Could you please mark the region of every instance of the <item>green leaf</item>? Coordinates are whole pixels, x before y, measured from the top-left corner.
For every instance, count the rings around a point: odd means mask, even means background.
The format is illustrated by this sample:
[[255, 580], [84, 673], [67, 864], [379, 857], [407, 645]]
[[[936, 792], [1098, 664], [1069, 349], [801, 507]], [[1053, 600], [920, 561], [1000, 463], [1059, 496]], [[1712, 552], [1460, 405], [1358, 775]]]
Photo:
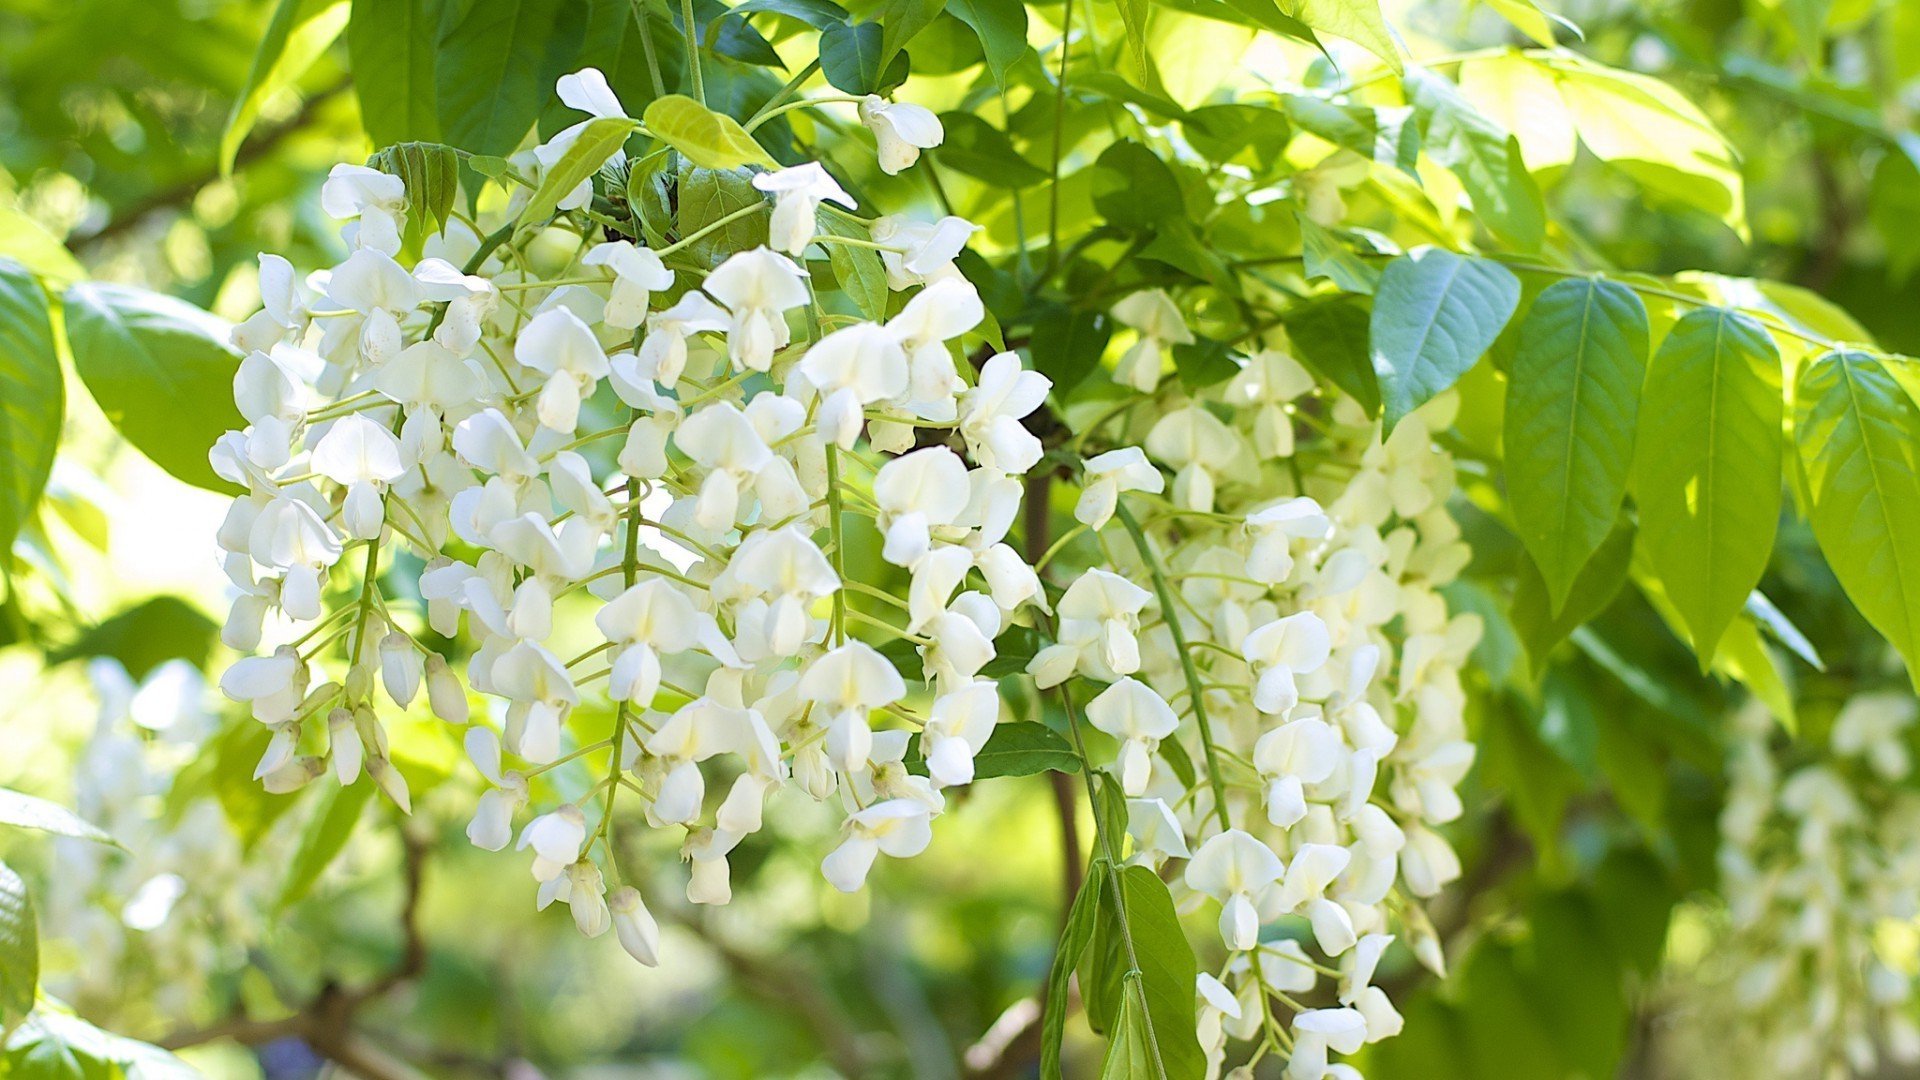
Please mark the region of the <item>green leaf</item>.
[[1577, 27], [1556, 15], [1542, 10], [1529, 0], [1483, 0], [1486, 4], [1514, 26], [1543, 47], [1553, 48], [1556, 44], [1553, 26], [1558, 23], [1576, 36], [1581, 36]]
[[1313, 221], [1305, 213], [1296, 211], [1295, 216], [1301, 232], [1304, 269], [1308, 279], [1327, 278], [1344, 292], [1372, 294], [1376, 289], [1380, 271], [1359, 258], [1333, 234]]
[[1096, 859], [1092, 863], [1072, 904], [1051, 964], [1043, 1013], [1040, 1075], [1045, 1080], [1062, 1080], [1060, 1057], [1066, 1017], [1070, 1006], [1069, 995], [1070, 978], [1091, 941], [1099, 914], [1109, 864], [1103, 859]]
[[1046, 182], [1050, 177], [1048, 172], [1018, 154], [1007, 134], [973, 113], [955, 111], [940, 115], [945, 138], [936, 152], [940, 164], [998, 187], [1020, 189]]
[[1756, 623], [1778, 642], [1817, 671], [1825, 672], [1826, 665], [1816, 649], [1799, 628], [1762, 592], [1756, 589], [1748, 598], [1744, 610]]
[[1418, 67], [1407, 70], [1402, 86], [1422, 123], [1422, 146], [1434, 161], [1454, 173], [1471, 199], [1477, 215], [1495, 235], [1522, 251], [1537, 250], [1545, 236], [1545, 209], [1541, 192], [1526, 168], [1518, 144], [1505, 129], [1475, 108], [1451, 81]]
[[441, 137], [434, 60], [442, 0], [381, 0], [377, 2], [353, 4], [346, 32], [348, 54], [363, 127], [376, 147], [413, 141], [435, 142]]
[[1876, 357], [1861, 352], [1835, 351], [1818, 358], [1797, 381], [1795, 408], [1795, 439], [1812, 500], [1811, 521], [1821, 549], [1850, 599], [1879, 633], [1900, 652], [1916, 682], [1920, 684], [1920, 463], [1920, 409]]
[[232, 403], [232, 381], [239, 359], [227, 343], [229, 330], [223, 321], [185, 302], [137, 287], [83, 282], [66, 293], [66, 324], [75, 367], [105, 415], [131, 444], [177, 479], [223, 493], [231, 488], [210, 469], [207, 452], [224, 432], [242, 428], [245, 422]]
[[1148, 50], [1149, 39], [1148, 27], [1151, 17], [1152, 0], [1116, 0], [1137, 77], [1146, 85], [1152, 85], [1158, 81], [1152, 78], [1153, 69]]
[[218, 150], [222, 176], [230, 174], [239, 148], [254, 125], [263, 106], [277, 94], [292, 87], [334, 41], [349, 22], [349, 0], [280, 0], [256, 51], [244, 85], [236, 98]]
[[1378, 417], [1381, 404], [1380, 388], [1369, 351], [1369, 312], [1362, 304], [1338, 296], [1296, 303], [1282, 313], [1282, 321], [1295, 352], [1304, 363], [1359, 403], [1369, 417]]
[[882, 69], [892, 66], [900, 50], [914, 37], [931, 25], [944, 8], [946, 0], [888, 0], [877, 19], [885, 29], [882, 44]]
[[1232, 350], [1226, 343], [1207, 337], [1197, 337], [1193, 344], [1174, 345], [1172, 351], [1176, 370], [1183, 384], [1191, 392], [1220, 383], [1232, 377], [1241, 370], [1241, 365], [1232, 358]]
[[39, 967], [37, 922], [31, 897], [22, 879], [4, 862], [0, 862], [0, 1030], [18, 1023], [32, 1010], [36, 998]]
[[284, 909], [304, 898], [349, 841], [376, 786], [370, 779], [347, 787], [328, 785], [307, 823], [291, 861], [277, 901], [277, 907]]
[[1193, 149], [1209, 160], [1220, 163], [1257, 163], [1261, 169], [1270, 169], [1278, 160], [1290, 137], [1291, 126], [1285, 113], [1267, 107], [1244, 104], [1221, 104], [1201, 107], [1188, 113], [1182, 122], [1182, 132]]
[[1686, 629], [1703, 670], [1712, 659], [1717, 642], [1758, 581], [1771, 553], [1781, 501], [1783, 408], [1778, 355], [1770, 338], [1755, 320], [1727, 309], [1701, 308], [1684, 315], [1669, 332], [1651, 362], [1642, 398], [1634, 471], [1634, 491], [1640, 511], [1640, 544]]
[[10, 1035], [0, 1056], [0, 1075], [21, 1080], [203, 1080], [203, 1074], [163, 1049], [102, 1030], [69, 1013], [44, 1003]]
[[1625, 496], [1649, 347], [1648, 317], [1638, 294], [1620, 283], [1596, 279], [1572, 279], [1552, 284], [1537, 297], [1520, 327], [1520, 344], [1512, 362], [1506, 399], [1504, 440], [1507, 491], [1518, 533], [1545, 580], [1554, 612], [1562, 607], [1579, 571], [1612, 530]]
[[44, 489], [56, 455], [64, 407], [62, 374], [45, 293], [33, 275], [13, 260], [0, 257], [0, 557], [4, 557], [18, 534], [30, 519]]
[[1138, 971], [1129, 971], [1120, 980], [1121, 1003], [1118, 1022], [1114, 1027], [1100, 1073], [1100, 1080], [1138, 1080], [1164, 1075], [1155, 1061], [1154, 1041], [1157, 1032], [1152, 1028], [1143, 990], [1144, 976]]
[[49, 654], [48, 664], [63, 663], [77, 658], [105, 656], [118, 660], [132, 678], [140, 680], [165, 661], [181, 659], [200, 669], [207, 667], [219, 625], [199, 609], [177, 596], [163, 595], [146, 600], [87, 629], [75, 640]]
[[1398, 48], [1381, 12], [1378, 0], [1289, 0], [1285, 5], [1289, 14], [1314, 30], [1333, 34], [1358, 44], [1383, 60], [1396, 73], [1403, 71], [1403, 63]]
[[819, 57], [822, 74], [831, 85], [848, 94], [864, 95], [876, 93], [882, 74], [882, 43], [884, 32], [880, 24], [868, 22], [857, 24], [838, 23], [828, 26], [821, 34], [819, 40]]
[[637, 126], [633, 120], [617, 117], [591, 119], [557, 162], [544, 171], [539, 185], [523, 208], [515, 227], [526, 228], [544, 222], [554, 214], [558, 204], [582, 182], [592, 177], [621, 148]]
[[458, 194], [458, 157], [453, 148], [437, 143], [406, 142], [388, 146], [376, 153], [368, 162], [369, 166], [400, 178], [404, 186], [408, 209], [408, 232], [421, 239], [434, 232], [443, 232]]
[[1546, 670], [1551, 651], [1577, 628], [1609, 607], [1630, 575], [1635, 528], [1622, 518], [1578, 571], [1557, 606], [1549, 594], [1548, 584], [1532, 558], [1524, 559], [1517, 578], [1511, 613], [1512, 623], [1525, 648], [1533, 675], [1537, 678]]
[[12, 206], [0, 204], [0, 258], [17, 261], [51, 287], [61, 288], [87, 278], [88, 274], [61, 240], [38, 221]]
[[[830, 263], [839, 286], [865, 318], [879, 322], [886, 317], [889, 300], [884, 264], [878, 251], [870, 248], [839, 244], [825, 244]], [[824, 209], [818, 211], [817, 226], [821, 232], [861, 240], [869, 239], [865, 228]]]
[[1407, 116], [1393, 116], [1363, 105], [1337, 103], [1304, 94], [1291, 94], [1282, 97], [1284, 110], [1293, 126], [1375, 162], [1391, 165], [1416, 179], [1420, 140], [1419, 127]]
[[[974, 759], [974, 780], [1027, 776], [1049, 771], [1076, 773], [1080, 770], [1080, 762], [1071, 745], [1059, 734], [1044, 724], [1034, 721], [1012, 721], [999, 724]], [[925, 764], [920, 749], [920, 738], [917, 733], [910, 740], [904, 761], [911, 773], [925, 776]]]
[[[703, 168], [682, 160], [678, 180], [678, 236], [689, 236], [730, 214], [754, 205], [766, 203], [766, 196], [752, 185], [750, 175], [744, 170], [718, 170]], [[719, 228], [689, 245], [686, 252], [695, 262], [710, 269], [734, 252], [765, 245], [768, 238], [769, 218], [764, 214], [750, 214]], [[878, 254], [869, 250], [877, 264]]]
[[1486, 352], [1514, 312], [1520, 293], [1519, 281], [1505, 267], [1487, 260], [1459, 255], [1437, 248], [1424, 248], [1392, 261], [1382, 274], [1376, 290], [1370, 326], [1372, 366], [1380, 384], [1386, 430], [1458, 380]]
[[1095, 208], [1113, 225], [1123, 228], [1143, 228], [1185, 218], [1185, 202], [1178, 180], [1167, 164], [1146, 146], [1131, 140], [1121, 140], [1107, 147], [1094, 162], [1092, 196]]
[[109, 835], [70, 810], [56, 803], [6, 788], [0, 788], [0, 825], [35, 830], [57, 835], [91, 840], [115, 846], [119, 846]]
[[1006, 90], [1008, 69], [1028, 52], [1028, 17], [1026, 7], [1022, 0], [947, 0], [946, 10], [973, 29], [981, 44], [988, 68], [1001, 92]]
[[828, 0], [747, 0], [727, 10], [727, 15], [744, 15], [760, 12], [773, 12], [789, 16], [818, 30], [824, 30], [836, 23], [845, 22], [850, 16], [843, 7]]
[[[1097, 1014], [1110, 1021], [1095, 1027], [1110, 1027], [1109, 1066], [1123, 1049], [1135, 1064], [1145, 1062], [1145, 1071], [1116, 1074], [1127, 1076], [1163, 1076], [1170, 1080], [1195, 1080], [1205, 1074], [1205, 1060], [1195, 1031], [1194, 990], [1198, 963], [1180, 925], [1167, 887], [1150, 868], [1136, 865], [1115, 872], [1124, 897], [1125, 921], [1113, 906], [1114, 881], [1107, 883], [1091, 948], [1096, 961], [1082, 985], [1090, 1020]], [[1146, 1056], [1136, 1059], [1128, 1042], [1139, 1037]], [[1128, 935], [1136, 968], [1129, 969]]]
[[1631, 176], [1646, 189], [1718, 216], [1743, 235], [1746, 229], [1743, 185], [1737, 152], [1707, 116], [1671, 86], [1651, 77], [1612, 68], [1562, 52], [1550, 54], [1528, 54], [1552, 73], [1581, 140], [1594, 155]]
[[1875, 166], [1868, 197], [1869, 217], [1885, 246], [1890, 274], [1897, 281], [1905, 281], [1920, 264], [1920, 232], [1911, 227], [1920, 217], [1920, 166], [1906, 154], [1889, 153]]
[[584, 36], [589, 5], [572, 0], [463, 0], [457, 14], [450, 11], [434, 60], [434, 81], [438, 99], [442, 137], [452, 145], [473, 153], [504, 156], [515, 151], [534, 124], [542, 102], [548, 99], [559, 76], [567, 72]]
[[667, 143], [696, 165], [711, 169], [731, 169], [750, 164], [772, 167], [776, 164], [732, 116], [711, 111], [688, 96], [673, 94], [655, 100], [646, 110], [644, 120], [649, 133]]
[[1053, 382], [1055, 392], [1063, 397], [1069, 394], [1098, 366], [1113, 331], [1112, 321], [1104, 312], [1072, 310], [1063, 304], [1051, 302], [1042, 305], [1034, 312], [1032, 333], [1029, 343], [1031, 366]]

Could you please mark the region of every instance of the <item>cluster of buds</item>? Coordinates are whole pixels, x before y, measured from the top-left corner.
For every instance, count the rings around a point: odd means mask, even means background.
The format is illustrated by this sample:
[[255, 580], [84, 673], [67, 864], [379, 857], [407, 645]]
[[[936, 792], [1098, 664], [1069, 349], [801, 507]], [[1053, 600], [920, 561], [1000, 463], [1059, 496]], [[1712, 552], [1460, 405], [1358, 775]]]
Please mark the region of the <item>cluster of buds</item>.
[[[571, 234], [573, 254], [557, 272], [535, 273], [521, 231], [458, 221], [402, 264], [407, 204], [401, 180], [365, 167], [337, 166], [322, 193], [352, 252], [337, 266], [299, 280], [284, 259], [261, 256], [262, 312], [237, 327], [236, 401], [247, 423], [212, 450], [217, 472], [243, 488], [218, 536], [237, 595], [223, 640], [258, 654], [271, 616], [276, 649], [235, 662], [220, 687], [274, 733], [256, 775], [273, 792], [365, 776], [404, 810], [411, 799], [385, 725], [419, 698], [460, 736], [485, 787], [467, 834], [478, 847], [525, 852], [539, 905], [566, 902], [583, 934], [615, 936], [642, 963], [659, 961], [659, 931], [634, 880], [620, 881], [615, 813], [677, 838], [691, 904], [730, 901], [729, 854], [785, 804], [837, 802], [844, 824], [819, 867], [835, 889], [858, 891], [879, 857], [910, 858], [928, 847], [949, 788], [974, 781], [976, 758], [1023, 692], [984, 675], [1009, 640], [1041, 639], [1026, 672], [1113, 745], [1111, 772], [1130, 808], [1128, 858], [1153, 865], [1181, 859], [1180, 895], [1194, 906], [1216, 901], [1227, 964], [1198, 987], [1201, 1029], [1217, 1067], [1232, 1036], [1286, 1057], [1291, 1080], [1351, 1073], [1328, 1059], [1397, 1032], [1400, 1018], [1371, 974], [1397, 935], [1436, 970], [1440, 952], [1420, 907], [1461, 869], [1438, 827], [1462, 813], [1454, 789], [1472, 762], [1459, 673], [1480, 632], [1439, 594], [1468, 556], [1446, 507], [1454, 470], [1428, 433], [1448, 421], [1443, 397], [1390, 435], [1290, 359], [1276, 330], [1225, 384], [1189, 398], [1160, 378], [1167, 348], [1192, 341], [1177, 301], [1157, 291], [1127, 297], [1113, 314], [1139, 333], [1119, 373], [1131, 397], [1050, 455], [1032, 429], [1053, 388], [1016, 353], [961, 346], [995, 338], [977, 289], [953, 265], [975, 228], [963, 219], [856, 218], [857, 202], [818, 163], [752, 174], [768, 217], [767, 244], [693, 259], [703, 229], [652, 246], [591, 209], [592, 186], [568, 196], [541, 241]], [[827, 308], [812, 269], [834, 243], [877, 249], [892, 298], [883, 321]], [[1043, 468], [1078, 482], [1077, 526], [1037, 559], [1009, 542], [1031, 474]], [[893, 173], [941, 135], [925, 109], [871, 99], [858, 110]], [[562, 78], [561, 99], [595, 116], [626, 115], [597, 71]], [[569, 128], [518, 163], [535, 176], [564, 157]], [[1305, 1007], [1322, 975], [1338, 980], [1324, 1008]]]

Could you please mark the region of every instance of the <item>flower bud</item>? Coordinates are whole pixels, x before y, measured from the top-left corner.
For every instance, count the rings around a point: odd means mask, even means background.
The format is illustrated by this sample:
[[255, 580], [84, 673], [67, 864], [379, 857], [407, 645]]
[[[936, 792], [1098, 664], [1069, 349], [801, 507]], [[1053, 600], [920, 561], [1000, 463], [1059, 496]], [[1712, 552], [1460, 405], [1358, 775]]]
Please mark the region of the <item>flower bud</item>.
[[379, 646], [382, 682], [389, 696], [399, 707], [406, 708], [418, 691], [422, 677], [422, 661], [418, 652], [406, 636], [396, 631], [386, 634]]
[[437, 717], [449, 723], [464, 724], [468, 722], [469, 710], [465, 691], [443, 657], [436, 653], [427, 655], [424, 666], [430, 709]]
[[364, 747], [358, 732], [354, 728], [353, 714], [345, 708], [334, 708], [328, 716], [329, 738], [329, 749], [337, 779], [342, 786], [350, 786], [359, 778], [364, 760]]
[[405, 814], [411, 814], [410, 794], [405, 779], [385, 756], [371, 756], [365, 763], [366, 771], [383, 793]]
[[615, 891], [607, 900], [614, 929], [621, 945], [632, 957], [645, 966], [654, 967], [658, 965], [659, 933], [657, 923], [644, 904], [640, 893], [630, 885]]

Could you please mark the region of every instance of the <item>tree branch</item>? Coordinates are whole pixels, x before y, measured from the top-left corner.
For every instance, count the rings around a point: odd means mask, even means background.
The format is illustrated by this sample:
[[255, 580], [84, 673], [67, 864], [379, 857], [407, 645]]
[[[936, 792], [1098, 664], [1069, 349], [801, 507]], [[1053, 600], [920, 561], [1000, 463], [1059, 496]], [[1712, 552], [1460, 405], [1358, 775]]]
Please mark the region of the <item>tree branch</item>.
[[[77, 254], [83, 247], [95, 245], [127, 231], [148, 216], [161, 210], [182, 206], [192, 201], [202, 189], [221, 178], [217, 168], [211, 168], [191, 179], [148, 193], [126, 206], [117, 209], [103, 226], [91, 234], [69, 238], [65, 245]], [[322, 106], [351, 87], [351, 79], [344, 78], [308, 97], [293, 117], [243, 144], [235, 156], [235, 170], [268, 154], [286, 139], [309, 125]]]
[[355, 1027], [356, 1014], [364, 1006], [417, 977], [426, 969], [427, 951], [417, 918], [428, 844], [402, 830], [404, 850], [402, 906], [400, 916], [403, 939], [402, 955], [396, 966], [365, 986], [350, 989], [328, 980], [312, 1000], [287, 1017], [266, 1021], [247, 1018], [242, 1011], [206, 1027], [175, 1032], [157, 1041], [163, 1048], [174, 1050], [225, 1039], [251, 1047], [295, 1037], [343, 1069], [367, 1080], [416, 1080], [421, 1074], [407, 1063], [372, 1044]]

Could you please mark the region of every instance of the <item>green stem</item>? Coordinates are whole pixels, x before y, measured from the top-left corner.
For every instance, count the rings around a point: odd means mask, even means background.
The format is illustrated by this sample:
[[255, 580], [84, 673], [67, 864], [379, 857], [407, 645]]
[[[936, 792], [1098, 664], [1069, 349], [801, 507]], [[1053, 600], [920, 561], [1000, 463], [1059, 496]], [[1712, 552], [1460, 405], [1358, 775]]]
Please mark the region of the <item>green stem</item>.
[[1214, 795], [1216, 815], [1223, 831], [1232, 828], [1226, 805], [1225, 791], [1210, 723], [1205, 710], [1202, 684], [1175, 607], [1173, 592], [1164, 572], [1150, 546], [1146, 535], [1124, 503], [1118, 503], [1114, 514], [1127, 530], [1141, 558], [1149, 570], [1167, 626], [1176, 646], [1189, 692], [1193, 713], [1200, 736], [1207, 765], [1208, 779]]
[[787, 102], [781, 105], [764, 109], [742, 127], [749, 131], [771, 119], [787, 112], [832, 103], [859, 103], [865, 100], [863, 97], [851, 95], [832, 95], [800, 99]]
[[640, 32], [643, 51], [647, 65], [655, 98], [666, 96], [662, 70], [660, 66], [652, 33], [650, 18], [646, 12], [641, 0], [632, 0], [632, 11]]
[[764, 103], [742, 126], [746, 131], [751, 132], [773, 114], [773, 110], [780, 107], [796, 92], [803, 83], [820, 69], [820, 63], [817, 57], [796, 74], [777, 92]]
[[685, 44], [687, 51], [691, 85], [694, 99], [704, 106], [706, 105], [702, 67], [700, 61], [700, 47], [694, 15], [693, 0], [681, 0], [681, 9]]
[[1039, 280], [1045, 280], [1050, 277], [1059, 260], [1060, 180], [1060, 170], [1064, 147], [1064, 121], [1067, 93], [1067, 72], [1073, 13], [1073, 0], [1065, 0], [1062, 20], [1053, 130], [1052, 156], [1050, 174], [1049, 198], [1050, 202], [1048, 260]]
[[[843, 583], [847, 580], [845, 571], [842, 515], [843, 511], [840, 488], [839, 447], [829, 442], [825, 448], [828, 481], [829, 525], [832, 550], [832, 564], [839, 581]], [[846, 589], [842, 587], [835, 590], [833, 596], [832, 629], [836, 646], [844, 642], [846, 614]]]
[[696, 231], [665, 247], [657, 250], [657, 254], [663, 259], [681, 250], [696, 241], [748, 215], [767, 210], [769, 205], [762, 200], [743, 207], [709, 223]]

